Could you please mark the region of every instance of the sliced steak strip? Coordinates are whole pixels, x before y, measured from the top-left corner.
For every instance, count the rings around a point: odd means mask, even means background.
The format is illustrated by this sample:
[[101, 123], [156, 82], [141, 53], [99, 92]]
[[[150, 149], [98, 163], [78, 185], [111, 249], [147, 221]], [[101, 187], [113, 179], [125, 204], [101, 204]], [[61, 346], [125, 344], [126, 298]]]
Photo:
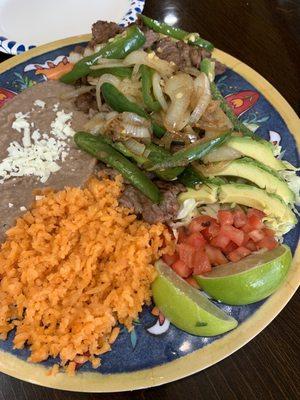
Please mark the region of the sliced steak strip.
[[160, 204], [153, 204], [150, 200], [134, 187], [130, 185], [126, 185], [123, 193], [119, 201], [122, 206], [133, 209], [135, 213], [139, 215], [147, 222], [151, 224], [159, 222], [163, 222], [167, 223], [172, 221], [175, 217], [179, 209], [179, 204], [177, 200], [177, 195], [181, 192], [186, 190], [184, 186], [178, 183], [155, 181], [155, 184], [160, 188], [164, 198]]
[[92, 33], [93, 37], [89, 44], [92, 48], [93, 47], [98, 44], [106, 43], [109, 39], [124, 31], [124, 29], [114, 22], [109, 22], [100, 20], [98, 21], [92, 25]]

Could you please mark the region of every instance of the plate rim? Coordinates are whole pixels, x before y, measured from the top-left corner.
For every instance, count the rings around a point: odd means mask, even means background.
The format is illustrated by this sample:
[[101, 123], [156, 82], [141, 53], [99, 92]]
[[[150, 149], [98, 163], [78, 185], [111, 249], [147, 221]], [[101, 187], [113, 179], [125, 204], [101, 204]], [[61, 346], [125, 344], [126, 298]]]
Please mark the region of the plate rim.
[[[15, 55], [22, 54], [30, 49], [42, 46], [43, 45], [37, 46], [33, 44], [26, 44], [9, 38], [5, 36], [2, 36], [0, 31], [0, 52], [10, 55]], [[126, 12], [119, 23], [121, 26], [125, 26], [130, 23], [134, 22], [137, 18], [137, 14], [142, 12], [144, 8], [146, 0], [127, 0], [129, 4], [128, 3], [128, 8]], [[8, 47], [9, 44], [13, 44], [10, 50], [4, 49], [3, 44]]]
[[[242, 347], [257, 335], [276, 317], [289, 301], [298, 288], [300, 279], [300, 248], [298, 243], [290, 270], [284, 283], [251, 317], [225, 336], [202, 348], [168, 363], [151, 368], [133, 372], [110, 374], [102, 374], [98, 372], [83, 372], [71, 377], [64, 373], [60, 373], [55, 376], [47, 376], [45, 367], [26, 362], [0, 349], [0, 372], [28, 382], [47, 387], [63, 390], [82, 392], [116, 392], [142, 389], [160, 385], [184, 378], [211, 366], [227, 357]], [[270, 103], [284, 120], [295, 139], [298, 150], [300, 147], [300, 124], [300, 120], [295, 112], [285, 99], [269, 82], [253, 69], [234, 57], [216, 48], [212, 55], [239, 74], [257, 89]], [[40, 46], [0, 63], [0, 74], [32, 58], [63, 47], [90, 40], [91, 35], [79, 35], [56, 41]]]

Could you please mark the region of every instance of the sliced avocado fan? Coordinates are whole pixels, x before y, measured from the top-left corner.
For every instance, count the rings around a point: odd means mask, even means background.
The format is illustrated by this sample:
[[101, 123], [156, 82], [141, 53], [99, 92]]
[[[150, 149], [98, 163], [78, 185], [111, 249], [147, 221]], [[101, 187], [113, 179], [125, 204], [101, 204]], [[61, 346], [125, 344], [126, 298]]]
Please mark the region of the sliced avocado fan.
[[295, 195], [286, 182], [275, 170], [257, 161], [247, 157], [243, 157], [232, 161], [224, 162], [217, 162], [206, 165], [199, 164], [197, 168], [204, 177], [211, 178], [217, 176], [224, 176], [242, 178], [253, 183], [262, 189], [264, 189], [270, 194], [275, 194], [281, 197], [286, 204], [292, 204], [295, 200]]
[[[264, 190], [247, 184], [227, 183], [219, 186], [211, 184], [209, 185], [200, 185], [198, 190], [190, 189], [178, 196], [180, 203], [189, 198], [194, 198], [198, 204], [211, 204], [215, 202], [218, 202], [222, 204], [230, 204], [235, 203], [237, 204], [255, 208], [262, 211], [267, 215], [264, 219], [267, 226], [274, 230], [278, 236], [280, 236], [288, 232], [296, 225], [297, 221], [296, 217], [288, 205], [278, 196], [274, 194], [269, 194]], [[209, 202], [202, 201], [202, 198], [209, 199]]]

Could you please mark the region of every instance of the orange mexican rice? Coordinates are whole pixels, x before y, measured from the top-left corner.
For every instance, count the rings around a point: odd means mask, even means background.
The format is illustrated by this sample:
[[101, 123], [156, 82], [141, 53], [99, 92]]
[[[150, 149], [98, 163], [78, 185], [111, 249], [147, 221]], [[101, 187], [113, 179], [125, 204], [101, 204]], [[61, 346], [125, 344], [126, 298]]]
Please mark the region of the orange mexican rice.
[[7, 232], [7, 239], [0, 249], [0, 338], [5, 340], [9, 331], [16, 327], [14, 346], [19, 349], [29, 344], [31, 354], [28, 361], [39, 362], [50, 357], [60, 356], [62, 365], [66, 366], [69, 372], [74, 371], [76, 364], [90, 360], [95, 368], [100, 364], [99, 358], [94, 357], [108, 351], [119, 332], [118, 323], [124, 324], [126, 328], [131, 329], [133, 321], [141, 310], [143, 304], [150, 302], [151, 294], [150, 286], [156, 275], [153, 264], [163, 253], [172, 251], [172, 238], [167, 228], [162, 223], [151, 225], [137, 219], [128, 208], [118, 206], [118, 199], [123, 188], [122, 179], [119, 175], [115, 180], [91, 178], [84, 189], [76, 188], [67, 188], [56, 193], [52, 191], [45, 193], [43, 198], [37, 201], [30, 210], [16, 221], [16, 225]]

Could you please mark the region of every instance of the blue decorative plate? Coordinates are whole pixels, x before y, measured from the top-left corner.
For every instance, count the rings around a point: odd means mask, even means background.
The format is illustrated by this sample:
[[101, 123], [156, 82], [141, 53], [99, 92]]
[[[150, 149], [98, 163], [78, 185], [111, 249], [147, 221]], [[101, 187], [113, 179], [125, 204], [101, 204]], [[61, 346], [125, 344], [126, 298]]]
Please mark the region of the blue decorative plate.
[[137, 13], [141, 13], [144, 7], [145, 0], [112, 0], [108, 1], [104, 0], [72, 0], [72, 7], [75, 12], [69, 12], [70, 2], [58, 0], [52, 0], [49, 2], [43, 2], [43, 7], [37, 6], [39, 3], [35, 0], [0, 0], [0, 52], [14, 55], [22, 53], [41, 44], [90, 31], [91, 24], [97, 19], [118, 22], [122, 27], [135, 21], [137, 17]]
[[[239, 321], [239, 327], [230, 333], [211, 338], [192, 336], [174, 327], [162, 315], [156, 316], [151, 315], [151, 307], [143, 310], [131, 333], [123, 329], [110, 352], [102, 356], [102, 365], [95, 371], [87, 364], [80, 368], [76, 376], [72, 377], [62, 374], [51, 377], [46, 376], [44, 367], [53, 365], [57, 360], [52, 359], [37, 365], [26, 362], [29, 350], [14, 350], [12, 345], [13, 333], [9, 334], [9, 340], [0, 342], [0, 370], [16, 377], [43, 385], [63, 389], [81, 391], [112, 391], [129, 390], [157, 385], [183, 377], [212, 365], [238, 349], [257, 334], [278, 314], [294, 293], [299, 283], [299, 252], [297, 248], [300, 227], [299, 223], [285, 238], [285, 242], [291, 247], [294, 255], [293, 265], [283, 286], [269, 299], [248, 306], [236, 306], [218, 305]], [[217, 85], [238, 116], [258, 134], [268, 140], [279, 141], [285, 151], [285, 158], [295, 165], [299, 165], [299, 156], [297, 148], [300, 126], [297, 116], [286, 102], [272, 86], [253, 70], [227, 54], [217, 50], [213, 55], [228, 66], [224, 74], [218, 78]], [[46, 79], [56, 79], [63, 71], [67, 71], [69, 67], [68, 55], [75, 45], [86, 41], [89, 37], [81, 36], [60, 41], [34, 49], [27, 53], [9, 60], [0, 65], [0, 107], [21, 91]]]

